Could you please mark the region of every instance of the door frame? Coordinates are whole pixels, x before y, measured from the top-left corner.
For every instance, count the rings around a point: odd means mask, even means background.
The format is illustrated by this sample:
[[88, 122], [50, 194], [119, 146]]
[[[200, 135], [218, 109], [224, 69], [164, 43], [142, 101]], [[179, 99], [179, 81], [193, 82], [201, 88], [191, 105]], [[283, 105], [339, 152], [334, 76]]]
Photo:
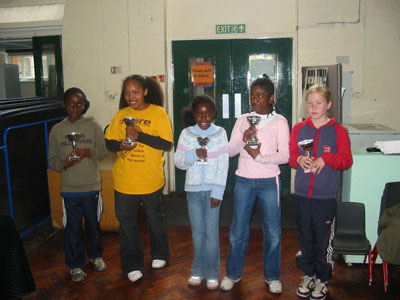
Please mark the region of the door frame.
[[[227, 36], [223, 38], [202, 37], [187, 39], [167, 37], [166, 50], [166, 78], [165, 93], [166, 97], [165, 106], [165, 110], [170, 117], [172, 129], [174, 126], [173, 122], [174, 118], [173, 95], [174, 77], [172, 55], [172, 42], [177, 41], [225, 40], [242, 39], [265, 39], [288, 38], [292, 38], [292, 72], [291, 76], [292, 80], [292, 119], [291, 121], [293, 125], [300, 121], [298, 114], [298, 110], [302, 99], [301, 90], [299, 92], [298, 83], [299, 81], [301, 87], [301, 72], [299, 72], [297, 63], [298, 59], [297, 46], [297, 35], [288, 35], [264, 37], [260, 36], [248, 35], [239, 38], [233, 35], [231, 36]], [[165, 155], [165, 184], [164, 193], [169, 193], [175, 191], [175, 168], [173, 156], [174, 154], [174, 146], [172, 150]], [[294, 180], [295, 170], [291, 169], [291, 192], [294, 192]]]
[[43, 64], [42, 57], [43, 53], [42, 49], [42, 45], [49, 44], [54, 46], [55, 57], [56, 79], [56, 90], [57, 96], [62, 96], [64, 92], [63, 79], [63, 74], [62, 55], [61, 51], [62, 47], [62, 35], [58, 35], [54, 36], [38, 36], [32, 37], [33, 55], [34, 59], [35, 71], [35, 79], [36, 97], [45, 96], [45, 88], [43, 74]]

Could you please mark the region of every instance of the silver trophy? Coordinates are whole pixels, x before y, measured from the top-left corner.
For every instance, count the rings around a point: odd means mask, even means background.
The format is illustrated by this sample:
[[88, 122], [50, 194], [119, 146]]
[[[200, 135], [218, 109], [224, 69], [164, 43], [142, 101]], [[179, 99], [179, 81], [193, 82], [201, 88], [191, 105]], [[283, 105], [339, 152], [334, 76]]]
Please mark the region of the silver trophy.
[[80, 138], [81, 134], [76, 132], [71, 132], [65, 136], [72, 144], [72, 154], [68, 157], [69, 161], [74, 161], [80, 159], [80, 157], [76, 152], [76, 144], [77, 142]]
[[[311, 151], [313, 147], [314, 141], [313, 139], [308, 139], [306, 140], [305, 140], [298, 142], [299, 147], [304, 151], [306, 157], [311, 157]], [[308, 169], [303, 171], [306, 173], [308, 173], [312, 170]]]
[[[199, 144], [202, 149], [206, 149], [205, 148], [209, 141], [209, 138], [207, 137], [197, 137], [197, 140]], [[207, 157], [203, 158], [199, 158], [197, 161], [198, 164], [207, 165], [208, 163]]]
[[[124, 140], [122, 142], [123, 145], [127, 146], [131, 146], [135, 145], [136, 142], [130, 137], [128, 136], [126, 136]], [[133, 117], [126, 117], [125, 116], [124, 121], [126, 125], [126, 126], [130, 126], [135, 124], [137, 121], [137, 119]]]
[[[249, 115], [247, 118], [247, 120], [251, 126], [255, 127], [259, 122], [261, 118], [260, 116], [253, 115]], [[258, 137], [257, 139], [256, 133], [251, 133], [251, 134], [247, 142], [248, 145], [252, 146], [256, 146], [259, 144]]]

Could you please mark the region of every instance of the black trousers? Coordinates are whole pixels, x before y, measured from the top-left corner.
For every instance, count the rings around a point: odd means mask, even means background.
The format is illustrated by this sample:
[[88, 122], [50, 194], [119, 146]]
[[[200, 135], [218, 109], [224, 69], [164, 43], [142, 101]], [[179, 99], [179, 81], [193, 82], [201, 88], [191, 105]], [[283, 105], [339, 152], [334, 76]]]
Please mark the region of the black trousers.
[[135, 270], [142, 270], [144, 266], [144, 257], [142, 245], [140, 237], [138, 222], [139, 205], [142, 201], [144, 210], [150, 230], [151, 242], [150, 240], [151, 250], [151, 255], [152, 259], [157, 259], [168, 260], [169, 256], [169, 250], [166, 229], [164, 208], [162, 201], [162, 188], [154, 193], [141, 195], [132, 195], [120, 193], [115, 190], [115, 203], [116, 215], [120, 225], [119, 231], [120, 237], [120, 251], [122, 271], [126, 274]]
[[318, 199], [303, 197], [296, 195], [296, 211], [297, 233], [300, 251], [296, 257], [296, 265], [302, 270], [305, 275], [312, 276], [316, 275], [317, 278], [325, 282], [332, 277], [333, 262], [333, 241], [335, 229], [336, 205], [336, 199]]
[[80, 197], [64, 197], [64, 206], [65, 210], [63, 215], [65, 228], [64, 239], [65, 261], [67, 265], [71, 268], [83, 267], [85, 264], [85, 260], [83, 238], [82, 218], [84, 218], [86, 245], [88, 257], [93, 259], [98, 257], [102, 257], [103, 251], [100, 238], [99, 222], [102, 204], [99, 191], [93, 195]]

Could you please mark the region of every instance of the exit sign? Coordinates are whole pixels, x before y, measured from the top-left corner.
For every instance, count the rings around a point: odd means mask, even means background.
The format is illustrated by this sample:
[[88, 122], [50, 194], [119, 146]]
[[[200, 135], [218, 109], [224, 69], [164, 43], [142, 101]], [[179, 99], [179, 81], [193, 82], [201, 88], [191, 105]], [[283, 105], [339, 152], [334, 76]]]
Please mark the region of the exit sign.
[[246, 31], [246, 25], [244, 24], [227, 24], [225, 25], [216, 25], [216, 34], [223, 34], [240, 33], [245, 33]]

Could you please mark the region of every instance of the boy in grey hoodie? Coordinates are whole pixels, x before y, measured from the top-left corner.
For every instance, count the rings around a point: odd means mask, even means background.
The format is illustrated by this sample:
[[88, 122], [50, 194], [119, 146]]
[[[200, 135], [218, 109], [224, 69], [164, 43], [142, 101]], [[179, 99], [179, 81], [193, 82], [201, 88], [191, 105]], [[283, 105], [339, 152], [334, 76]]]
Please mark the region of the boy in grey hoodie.
[[[99, 221], [102, 210], [101, 187], [101, 178], [97, 162], [107, 154], [103, 132], [99, 124], [91, 117], [84, 117], [83, 115], [89, 107], [89, 103], [84, 92], [78, 88], [70, 88], [64, 94], [63, 105], [67, 113], [67, 118], [54, 126], [51, 130], [49, 138], [49, 150], [48, 157], [50, 168], [61, 173], [61, 189], [60, 193], [63, 198], [63, 221], [65, 229], [64, 237], [65, 260], [71, 271], [71, 280], [76, 281], [83, 281], [86, 276], [82, 269], [85, 263], [83, 240], [82, 218], [85, 218], [85, 229], [87, 253], [96, 271], [103, 271], [107, 266], [102, 258], [103, 250], [99, 236]], [[73, 132], [77, 138], [76, 142], [72, 142], [67, 136], [71, 137]], [[73, 143], [77, 146], [71, 147]]]

